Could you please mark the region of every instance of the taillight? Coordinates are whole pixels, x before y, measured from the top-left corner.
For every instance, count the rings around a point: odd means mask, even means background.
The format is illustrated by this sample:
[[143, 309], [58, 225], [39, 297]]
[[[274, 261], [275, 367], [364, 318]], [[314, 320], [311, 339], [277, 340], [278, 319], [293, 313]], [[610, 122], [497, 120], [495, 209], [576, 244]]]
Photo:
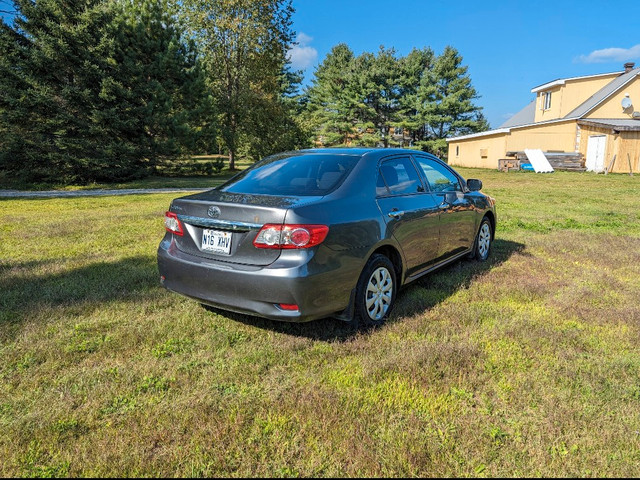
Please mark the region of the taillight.
[[175, 213], [168, 211], [165, 213], [165, 217], [164, 221], [166, 230], [176, 235], [182, 236], [183, 234], [182, 224]]
[[287, 249], [309, 248], [322, 243], [328, 234], [329, 228], [324, 225], [295, 225], [265, 224], [258, 233], [253, 243], [255, 247], [260, 248]]

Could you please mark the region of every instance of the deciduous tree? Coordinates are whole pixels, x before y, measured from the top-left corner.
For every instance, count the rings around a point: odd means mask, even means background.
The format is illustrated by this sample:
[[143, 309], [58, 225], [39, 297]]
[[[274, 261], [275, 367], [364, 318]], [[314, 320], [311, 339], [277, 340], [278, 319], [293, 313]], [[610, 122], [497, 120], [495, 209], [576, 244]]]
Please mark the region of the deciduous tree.
[[[220, 125], [221, 135], [229, 152], [229, 167], [234, 170], [242, 136], [261, 135], [256, 129], [278, 119], [277, 97], [282, 94], [279, 79], [285, 68], [287, 52], [295, 33], [291, 30], [293, 9], [291, 0], [183, 0], [188, 25], [199, 46], [207, 67], [208, 84], [211, 89], [221, 116]], [[271, 119], [263, 116], [270, 111], [276, 115]]]
[[247, 116], [246, 127], [242, 136], [240, 150], [243, 154], [254, 161], [258, 160], [270, 154], [309, 146], [309, 135], [302, 123], [300, 114], [302, 109], [298, 88], [302, 78], [300, 72], [295, 72], [286, 67], [277, 79], [279, 86], [276, 90], [269, 92], [254, 91], [249, 104], [250, 115]]

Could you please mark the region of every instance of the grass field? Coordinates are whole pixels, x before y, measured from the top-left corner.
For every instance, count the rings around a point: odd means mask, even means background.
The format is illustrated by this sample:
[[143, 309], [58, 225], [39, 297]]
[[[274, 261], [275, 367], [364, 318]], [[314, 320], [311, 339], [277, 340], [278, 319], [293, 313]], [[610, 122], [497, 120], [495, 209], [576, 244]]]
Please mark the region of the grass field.
[[173, 195], [0, 201], [0, 476], [638, 476], [640, 455], [640, 178], [620, 175], [504, 173], [461, 169], [464, 176], [482, 178], [485, 192], [497, 198], [498, 234], [488, 263], [460, 262], [403, 290], [388, 325], [363, 333], [333, 319], [303, 324], [284, 324], [237, 315], [215, 313], [159, 287], [155, 251], [163, 234], [162, 217]]

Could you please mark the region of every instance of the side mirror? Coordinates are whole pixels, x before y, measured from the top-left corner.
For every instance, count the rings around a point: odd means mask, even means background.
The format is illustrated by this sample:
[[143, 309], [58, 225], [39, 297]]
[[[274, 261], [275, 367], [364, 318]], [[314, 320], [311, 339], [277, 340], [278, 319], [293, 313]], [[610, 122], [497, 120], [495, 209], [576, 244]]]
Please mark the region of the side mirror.
[[467, 186], [470, 191], [480, 191], [482, 188], [482, 181], [477, 179], [468, 179], [467, 182]]

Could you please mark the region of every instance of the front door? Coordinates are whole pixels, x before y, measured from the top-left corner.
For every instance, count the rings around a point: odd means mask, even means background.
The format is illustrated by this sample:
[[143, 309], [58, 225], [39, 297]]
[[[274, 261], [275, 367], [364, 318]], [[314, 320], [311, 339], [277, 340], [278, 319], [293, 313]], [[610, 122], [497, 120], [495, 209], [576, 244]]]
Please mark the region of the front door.
[[606, 145], [606, 135], [599, 135], [595, 136], [589, 136], [588, 140], [586, 164], [587, 171], [601, 172], [604, 171], [604, 164]]
[[428, 183], [430, 190], [437, 199], [438, 206], [440, 210], [440, 243], [438, 260], [444, 260], [471, 248], [475, 237], [475, 218], [476, 214], [474, 206], [466, 195], [461, 180], [445, 165], [431, 158], [416, 155], [415, 158]]

